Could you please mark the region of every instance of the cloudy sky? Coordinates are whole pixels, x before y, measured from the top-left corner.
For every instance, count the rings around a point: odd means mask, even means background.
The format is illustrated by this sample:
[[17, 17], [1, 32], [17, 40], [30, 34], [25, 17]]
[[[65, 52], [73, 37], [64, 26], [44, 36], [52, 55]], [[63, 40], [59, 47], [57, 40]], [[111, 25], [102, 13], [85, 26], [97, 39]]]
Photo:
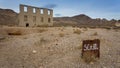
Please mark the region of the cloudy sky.
[[80, 14], [85, 14], [93, 18], [99, 18], [114, 19], [112, 18], [116, 19], [120, 19], [120, 0], [0, 0], [0, 8], [8, 9], [12, 9], [17, 12], [19, 12], [19, 4], [23, 4], [30, 5], [38, 7], [52, 8], [54, 11], [54, 17], [68, 16], [72, 16]]

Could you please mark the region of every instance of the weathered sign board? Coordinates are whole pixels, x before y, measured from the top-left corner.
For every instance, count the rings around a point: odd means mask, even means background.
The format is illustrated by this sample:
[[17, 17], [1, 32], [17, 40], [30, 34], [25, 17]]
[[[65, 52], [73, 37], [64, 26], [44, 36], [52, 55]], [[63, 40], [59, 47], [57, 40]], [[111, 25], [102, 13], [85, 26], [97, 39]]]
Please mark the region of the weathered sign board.
[[98, 39], [94, 39], [96, 40], [84, 40], [82, 46], [82, 57], [86, 56], [86, 54], [91, 54], [87, 57], [93, 56], [97, 58], [100, 58], [100, 40]]

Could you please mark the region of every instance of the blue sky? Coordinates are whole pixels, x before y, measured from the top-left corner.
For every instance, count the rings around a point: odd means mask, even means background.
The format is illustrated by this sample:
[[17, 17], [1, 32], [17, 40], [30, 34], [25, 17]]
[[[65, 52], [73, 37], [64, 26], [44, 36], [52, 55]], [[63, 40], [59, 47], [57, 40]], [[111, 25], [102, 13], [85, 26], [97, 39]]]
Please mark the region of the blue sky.
[[112, 18], [116, 19], [120, 19], [120, 0], [0, 0], [0, 8], [8, 9], [12, 9], [17, 12], [19, 12], [19, 4], [23, 4], [30, 5], [38, 7], [52, 8], [54, 11], [54, 17], [59, 16], [59, 17], [62, 16], [72, 16], [81, 14], [85, 14], [93, 18], [99, 18], [114, 19]]

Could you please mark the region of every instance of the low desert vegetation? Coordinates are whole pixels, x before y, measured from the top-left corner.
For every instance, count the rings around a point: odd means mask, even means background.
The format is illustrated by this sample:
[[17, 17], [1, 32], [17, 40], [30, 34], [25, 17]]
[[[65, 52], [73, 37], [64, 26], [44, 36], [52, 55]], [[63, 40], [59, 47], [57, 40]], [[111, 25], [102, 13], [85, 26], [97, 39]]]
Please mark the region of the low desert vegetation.
[[[4, 67], [10, 68], [15, 67], [15, 68], [19, 68], [19, 67], [15, 65], [19, 65], [19, 63], [23, 63], [24, 68], [29, 68], [32, 66], [38, 68], [40, 68], [41, 64], [42, 65], [44, 66], [42, 68], [46, 67], [51, 68], [55, 67], [55, 68], [59, 67], [64, 68], [68, 67], [75, 68], [73, 67], [80, 68], [94, 68], [94, 66], [99, 68], [103, 67], [102, 68], [106, 67], [111, 68], [114, 66], [116, 66], [113, 68], [119, 68], [119, 61], [117, 61], [119, 56], [118, 51], [119, 53], [119, 42], [120, 34], [119, 29], [117, 33], [115, 30], [108, 30], [101, 28], [103, 29], [98, 28], [94, 29], [88, 28], [88, 30], [87, 31], [83, 31], [84, 28], [80, 28], [76, 27], [75, 28], [69, 27], [65, 27], [65, 28], [62, 32], [61, 29], [63, 27], [57, 27], [47, 28], [43, 27], [27, 28], [22, 27], [18, 28], [6, 27], [7, 28], [2, 28], [0, 34], [1, 32], [0, 36], [3, 36], [0, 38], [0, 42], [1, 46], [0, 49], [1, 55], [0, 57], [2, 62], [0, 62], [1, 66], [4, 65]], [[96, 57], [92, 55], [93, 53], [93, 51], [92, 50], [92, 54], [90, 53], [85, 54], [82, 56], [81, 57], [82, 51], [83, 40], [90, 40], [97, 39], [95, 38], [100, 39], [100, 58], [96, 58]], [[16, 31], [20, 30], [22, 35], [14, 36], [4, 35], [10, 32], [18, 32]], [[14, 61], [12, 61], [10, 60], [13, 59], [18, 59]], [[115, 61], [115, 64], [112, 64], [113, 61]], [[8, 60], [7, 61], [6, 63], [6, 58], [8, 58]], [[9, 62], [13, 65], [8, 65], [10, 64], [8, 63]], [[33, 61], [35, 62], [33, 65]], [[22, 60], [24, 59], [25, 61]], [[69, 64], [70, 66], [67, 65]], [[3, 37], [5, 36], [5, 38]], [[17, 46], [16, 44], [17, 42]], [[42, 32], [44, 33], [41, 33]], [[101, 33], [102, 32], [104, 33]], [[115, 41], [116, 40], [118, 41]], [[110, 43], [107, 43], [108, 42]], [[107, 46], [108, 45], [110, 46]], [[114, 52], [111, 52], [112, 51]], [[5, 56], [7, 57], [4, 57]]]
[[47, 40], [43, 37], [41, 37], [40, 40], [35, 42], [34, 44], [38, 46], [40, 46], [48, 41], [49, 40]]
[[48, 27], [50, 25], [47, 24], [45, 25], [37, 25], [37, 27]]
[[0, 42], [6, 39], [6, 37], [0, 36]]
[[39, 29], [38, 32], [41, 33], [47, 31], [47, 29], [43, 28], [41, 29]]
[[82, 45], [80, 43], [80, 45], [75, 48], [78, 49], [80, 49], [78, 50], [82, 49]]
[[99, 33], [95, 32], [94, 31], [93, 36], [97, 36], [98, 34]]
[[111, 27], [104, 27], [105, 29], [110, 30], [111, 30]]
[[8, 35], [21, 35], [23, 34], [19, 31], [16, 31], [12, 32], [8, 32]]
[[63, 25], [62, 28], [59, 30], [64, 31], [65, 29], [65, 27]]
[[81, 30], [79, 29], [73, 29], [73, 33], [78, 34], [82, 33], [81, 32]]
[[59, 35], [60, 37], [64, 37], [65, 36], [64, 32], [60, 32]]
[[81, 30], [86, 31], [88, 30], [88, 28], [84, 28]]
[[40, 42], [46, 42], [48, 40], [44, 39], [44, 38], [43, 36], [40, 40]]

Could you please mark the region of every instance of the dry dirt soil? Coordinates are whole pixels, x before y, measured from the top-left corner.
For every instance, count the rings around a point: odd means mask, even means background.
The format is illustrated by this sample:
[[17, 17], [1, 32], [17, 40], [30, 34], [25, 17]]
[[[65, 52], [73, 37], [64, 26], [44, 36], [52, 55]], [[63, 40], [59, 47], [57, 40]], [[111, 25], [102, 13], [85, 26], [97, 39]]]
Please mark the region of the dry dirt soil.
[[[0, 27], [0, 68], [120, 68], [120, 30], [108, 29], [95, 28], [95, 29], [86, 28], [60, 27], [47, 27], [31, 28], [13, 27]], [[96, 39], [100, 39], [100, 59], [98, 59], [94, 62], [86, 63], [81, 57], [81, 53], [82, 41], [87, 39], [91, 40]], [[79, 31], [75, 32], [76, 28]], [[14, 34], [18, 33], [18, 35], [14, 35]], [[9, 35], [10, 33], [13, 34], [13, 35]]]

